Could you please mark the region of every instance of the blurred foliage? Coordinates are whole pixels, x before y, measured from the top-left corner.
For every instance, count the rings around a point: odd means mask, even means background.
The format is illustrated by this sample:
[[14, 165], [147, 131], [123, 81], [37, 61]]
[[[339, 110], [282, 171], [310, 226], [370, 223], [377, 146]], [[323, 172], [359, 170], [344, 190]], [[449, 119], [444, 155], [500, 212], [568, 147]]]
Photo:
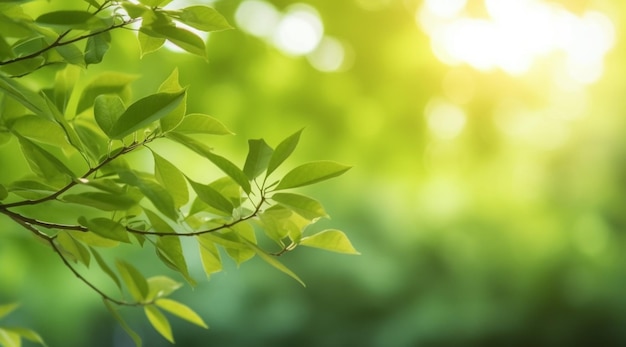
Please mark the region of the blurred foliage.
[[[626, 122], [623, 114], [624, 72], [624, 3], [610, 0], [558, 1], [575, 15], [593, 9], [608, 15], [615, 26], [615, 45], [605, 58], [602, 78], [574, 89], [555, 102], [553, 98], [554, 82], [548, 78], [555, 64], [541, 63], [526, 74], [514, 76], [497, 69], [483, 72], [464, 64], [452, 67], [439, 61], [431, 48], [431, 39], [416, 22], [416, 12], [425, 5], [420, 1], [365, 0], [307, 2], [318, 11], [326, 33], [345, 42], [352, 57], [344, 69], [334, 72], [318, 72], [305, 57], [286, 54], [267, 41], [248, 34], [240, 28], [208, 37], [208, 61], [171, 52], [158, 52], [137, 62], [134, 44], [113, 47], [101, 65], [140, 71], [148, 78], [134, 82], [132, 88], [153, 90], [174, 66], [179, 68], [181, 84], [189, 84], [189, 110], [211, 113], [239, 135], [234, 139], [215, 139], [214, 147], [242, 158], [246, 148], [244, 139], [264, 136], [271, 144], [303, 126], [307, 127], [296, 159], [328, 158], [355, 165], [348, 179], [307, 191], [333, 211], [333, 225], [346, 230], [363, 256], [340, 260], [333, 253], [312, 259], [307, 252], [285, 255], [309, 287], [305, 289], [256, 263], [235, 272], [233, 267], [201, 284], [189, 298], [211, 327], [210, 331], [174, 326], [184, 332], [176, 342], [185, 346], [350, 346], [586, 346], [590, 345], [619, 346], [626, 344], [626, 298], [621, 290], [626, 283], [624, 232], [625, 228]], [[27, 242], [16, 232], [0, 244], [0, 299], [28, 295], [20, 310], [7, 318], [59, 335], [47, 337], [52, 345], [126, 346], [129, 341], [88, 292], [74, 285], [61, 267], [46, 262], [38, 247]], [[442, 137], [430, 124], [427, 109], [441, 100], [465, 111], [463, 129], [452, 138]], [[50, 302], [33, 290], [72, 291], [72, 302]], [[219, 1], [214, 4], [234, 25], [240, 1]], [[178, 158], [177, 164], [202, 175], [196, 157]], [[163, 345], [146, 327], [142, 332], [149, 346]], [[271, 1], [279, 11], [287, 11], [294, 1]], [[10, 157], [1, 146], [0, 167], [11, 167]], [[25, 276], [30, 270], [43, 268], [41, 277]], [[502, 110], [528, 110], [512, 116]], [[131, 32], [118, 34], [129, 40], [134, 39]], [[95, 74], [101, 66], [93, 66], [86, 73]], [[523, 125], [507, 129], [509, 122]], [[535, 125], [524, 128], [526, 119]], [[0, 171], [3, 179], [12, 172]]]

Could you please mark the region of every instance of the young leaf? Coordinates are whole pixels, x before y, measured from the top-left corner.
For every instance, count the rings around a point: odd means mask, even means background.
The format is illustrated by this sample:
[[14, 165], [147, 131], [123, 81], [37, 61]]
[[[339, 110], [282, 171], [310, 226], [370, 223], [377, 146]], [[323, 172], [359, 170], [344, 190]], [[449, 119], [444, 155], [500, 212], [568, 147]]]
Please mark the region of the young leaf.
[[139, 2], [145, 5], [153, 8], [156, 7], [162, 7], [166, 5], [172, 1], [173, 0], [140, 0]]
[[185, 177], [177, 167], [153, 151], [152, 153], [154, 158], [155, 172], [155, 176], [158, 182], [169, 192], [173, 199], [176, 207], [179, 208], [187, 203], [189, 199], [189, 193]]
[[[87, 40], [84, 56], [85, 62], [87, 65], [92, 64], [97, 64], [101, 62], [105, 54], [108, 50], [110, 46], [111, 38], [110, 32], [109, 31], [89, 37]], [[94, 35], [94, 32], [90, 33]]]
[[19, 135], [17, 135], [23, 153], [32, 171], [37, 175], [48, 180], [52, 180], [61, 176], [75, 177], [74, 173], [63, 163], [55, 156], [38, 145]]
[[141, 17], [147, 12], [151, 10], [148, 7], [138, 4], [133, 3], [128, 1], [125, 1], [121, 3], [121, 4], [124, 9], [130, 17], [134, 19], [137, 18]]
[[142, 347], [142, 341], [139, 335], [134, 331], [130, 327], [108, 300], [104, 299], [103, 300], [106, 307], [112, 315], [131, 338], [135, 344], [136, 347]]
[[179, 236], [163, 236], [158, 238], [156, 245], [157, 249], [161, 254], [167, 258], [176, 271], [180, 272], [185, 278], [192, 286], [196, 285], [196, 281], [192, 278], [189, 272], [184, 256]]
[[252, 139], [248, 140], [249, 148], [248, 154], [244, 165], [243, 172], [245, 173], [249, 180], [252, 180], [261, 174], [267, 167], [270, 159], [273, 153], [273, 149], [262, 139]]
[[120, 116], [124, 113], [126, 109], [121, 98], [118, 95], [104, 94], [95, 98], [94, 105], [94, 117], [96, 122], [102, 131], [110, 137], [110, 133], [114, 125], [118, 120]]
[[216, 190], [209, 186], [194, 181], [187, 177], [187, 179], [200, 200], [208, 205], [213, 207], [221, 211], [226, 213], [226, 215], [231, 215], [234, 208], [233, 204]]
[[138, 31], [137, 35], [140, 46], [141, 52], [141, 58], [147, 54], [155, 51], [162, 47], [166, 40], [165, 38], [159, 37], [154, 37], [144, 33], [145, 32]]
[[4, 329], [17, 334], [23, 338], [32, 342], [37, 343], [44, 346], [45, 347], [46, 345], [44, 341], [40, 335], [34, 331], [29, 329], [21, 328], [16, 328], [14, 327], [9, 329]]
[[350, 169], [350, 167], [331, 161], [318, 161], [305, 164], [295, 168], [286, 174], [277, 185], [276, 190], [287, 189], [308, 185], [332, 178], [341, 175]]
[[197, 55], [206, 59], [207, 54], [205, 44], [202, 38], [187, 30], [171, 25], [153, 25], [155, 26], [143, 27], [140, 29], [145, 32], [150, 31], [157, 34], [173, 43], [188, 52]]
[[128, 233], [125, 227], [118, 222], [115, 221], [108, 218], [101, 218], [101, 217], [88, 220], [83, 217], [79, 217], [79, 223], [87, 228], [91, 231], [100, 236], [109, 239], [129, 243]]
[[185, 94], [185, 90], [175, 93], [157, 93], [143, 98], [130, 105], [127, 110], [123, 113], [112, 127], [109, 134], [112, 139], [121, 139], [130, 134], [138, 130], [147, 126], [151, 123], [164, 117], [177, 107], [179, 103], [183, 100]]
[[361, 254], [357, 251], [356, 251], [345, 234], [338, 230], [332, 229], [328, 229], [308, 237], [302, 238], [300, 245], [311, 247], [319, 248], [340, 253], [353, 254]]
[[90, 262], [90, 254], [86, 247], [72, 237], [69, 233], [65, 231], [60, 231], [56, 239], [63, 249], [64, 250], [77, 260], [81, 262], [88, 267]]
[[328, 217], [328, 216], [322, 205], [317, 201], [311, 198], [302, 195], [290, 193], [275, 193], [272, 197], [273, 200], [289, 208], [303, 217], [313, 221], [319, 218]]
[[168, 320], [156, 306], [152, 305], [144, 306], [144, 311], [149, 321], [154, 328], [158, 332], [171, 343], [174, 343], [174, 341], [170, 324]]
[[173, 131], [184, 134], [200, 134], [223, 135], [229, 135], [234, 134], [229, 130], [218, 120], [210, 116], [196, 113], [192, 113], [184, 117], [182, 121]]
[[68, 147], [68, 143], [63, 129], [55, 122], [33, 115], [25, 115], [12, 122], [10, 129], [13, 133], [18, 134], [30, 140], [59, 147]]
[[149, 292], [148, 299], [151, 300], [168, 296], [182, 286], [182, 284], [171, 279], [171, 278], [164, 276], [155, 276], [147, 279], [148, 284], [149, 288]]
[[137, 204], [137, 201], [125, 195], [104, 193], [105, 192], [84, 192], [77, 194], [69, 194], [63, 196], [62, 200], [66, 202], [84, 205], [96, 208], [105, 211], [110, 211], [127, 210]]
[[213, 8], [205, 6], [197, 5], [184, 8], [177, 13], [174, 17], [183, 23], [199, 30], [207, 32], [231, 29], [232, 28], [224, 17], [217, 11]]
[[170, 313], [190, 322], [201, 327], [208, 329], [207, 325], [197, 313], [187, 306], [174, 300], [161, 298], [156, 301], [156, 305], [161, 308]]
[[79, 100], [76, 112], [78, 114], [82, 112], [93, 105], [97, 96], [104, 94], [114, 94], [120, 96], [123, 100], [127, 100], [129, 93], [129, 86], [137, 77], [137, 76], [114, 72], [107, 72], [99, 75], [85, 87]]
[[90, 247], [89, 249], [96, 260], [96, 261], [101, 269], [113, 280], [117, 287], [121, 290], [121, 283], [119, 279], [113, 271], [107, 264], [98, 251]]
[[117, 268], [121, 276], [121, 277], [133, 299], [139, 302], [141, 302], [147, 298], [148, 294], [148, 284], [144, 276], [134, 267], [130, 264], [120, 260], [119, 259], [116, 263]]
[[222, 264], [220, 255], [218, 250], [214, 243], [207, 240], [203, 242], [198, 241], [198, 243], [202, 265], [208, 279], [211, 274], [222, 271]]
[[22, 105], [37, 115], [50, 120], [54, 120], [52, 116], [47, 110], [46, 102], [42, 99], [40, 95], [23, 86], [23, 85], [10, 78], [0, 74], [0, 88], [4, 93], [6, 95], [10, 96], [16, 100]]
[[291, 135], [285, 139], [277, 146], [272, 155], [269, 162], [267, 171], [266, 176], [268, 176], [281, 164], [292, 154], [298, 143], [303, 129], [302, 129]]
[[9, 329], [4, 328], [0, 328], [0, 345], [4, 347], [21, 347], [21, 336], [18, 334], [14, 332]]

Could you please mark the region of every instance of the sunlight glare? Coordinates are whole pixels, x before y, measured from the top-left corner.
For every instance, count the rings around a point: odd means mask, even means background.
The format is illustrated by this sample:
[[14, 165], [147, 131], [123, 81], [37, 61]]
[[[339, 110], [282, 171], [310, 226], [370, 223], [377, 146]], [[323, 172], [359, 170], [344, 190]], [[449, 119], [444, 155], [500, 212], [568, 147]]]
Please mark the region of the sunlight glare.
[[324, 36], [317, 47], [314, 51], [307, 55], [307, 58], [313, 67], [322, 72], [327, 72], [338, 71], [344, 66], [346, 55], [344, 46], [340, 41], [332, 37]]
[[251, 35], [264, 38], [270, 38], [273, 34], [280, 20], [280, 14], [276, 8], [268, 2], [256, 0], [248, 0], [241, 3], [237, 9], [235, 15], [235, 20], [239, 28]]
[[323, 25], [316, 10], [308, 5], [300, 4], [291, 6], [280, 22], [274, 35], [274, 42], [277, 47], [285, 53], [297, 56], [307, 54], [313, 51], [319, 44], [323, 36]]
[[434, 99], [428, 103], [425, 110], [425, 114], [429, 130], [438, 138], [445, 140], [449, 140], [458, 136], [464, 128], [466, 121], [466, 115], [463, 109], [449, 102], [439, 99]]

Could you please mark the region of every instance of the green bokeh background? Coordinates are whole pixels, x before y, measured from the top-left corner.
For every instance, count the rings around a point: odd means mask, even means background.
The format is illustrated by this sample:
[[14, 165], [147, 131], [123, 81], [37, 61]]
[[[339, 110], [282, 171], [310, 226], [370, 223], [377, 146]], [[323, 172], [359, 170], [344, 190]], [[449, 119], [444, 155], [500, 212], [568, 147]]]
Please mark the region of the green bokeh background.
[[[307, 283], [306, 288], [256, 259], [238, 268], [228, 262], [225, 272], [206, 280], [191, 246], [188, 255], [192, 272], [201, 282], [195, 289], [184, 288], [174, 296], [198, 310], [212, 329], [206, 331], [172, 318], [175, 338], [179, 346], [373, 346], [624, 346], [626, 337], [626, 149], [624, 3], [616, 0], [563, 1], [571, 10], [598, 9], [610, 16], [616, 29], [616, 45], [606, 58], [603, 78], [585, 89], [588, 105], [581, 116], [567, 123], [567, 138], [554, 147], [541, 146], [551, 134], [541, 131], [521, 144], [499, 129], [495, 110], [502, 100], [511, 100], [536, 110], [549, 109], [546, 87], [539, 76], [513, 77], [499, 71], [481, 72], [466, 66], [450, 67], [435, 59], [428, 36], [416, 25], [415, 14], [422, 2], [385, 0], [323, 0], [307, 2], [318, 10], [326, 33], [349, 43], [354, 61], [343, 71], [327, 73], [316, 71], [305, 58], [286, 55], [264, 41], [236, 30], [211, 34], [208, 41], [209, 63], [193, 56], [163, 50], [140, 59], [132, 32], [116, 32], [117, 43], [101, 65], [89, 67], [84, 79], [110, 68], [143, 75], [133, 86], [136, 96], [153, 92], [176, 66], [183, 85], [189, 85], [189, 110], [214, 115], [238, 135], [207, 140], [217, 153], [229, 155], [243, 164], [249, 138], [263, 138], [272, 145], [305, 126], [300, 146], [287, 164], [294, 166], [309, 160], [329, 159], [355, 166], [344, 176], [303, 191], [323, 202], [332, 218], [319, 226], [344, 229], [362, 256], [347, 256], [304, 248], [281, 259]], [[0, 218], [0, 302], [19, 300], [23, 306], [5, 321], [37, 329], [52, 346], [131, 346], [131, 341], [105, 310], [98, 296], [73, 277], [50, 251], [4, 218]], [[462, 106], [468, 116], [462, 134], [450, 140], [436, 138], [428, 128], [425, 110], [430, 100], [446, 96], [446, 77], [452, 71], [465, 77], [458, 89], [472, 88], [474, 97]], [[209, 164], [177, 147], [161, 147], [196, 178], [216, 172]], [[0, 148], [0, 183], [19, 176], [26, 167], [9, 144]], [[169, 345], [148, 324], [139, 310], [123, 309], [123, 314], [151, 347]], [[151, 251], [121, 250], [149, 276], [164, 272]], [[215, 5], [232, 22], [240, 1], [216, 1]], [[286, 9], [293, 1], [271, 1], [279, 9]], [[110, 284], [94, 275], [96, 282], [111, 290]], [[44, 70], [31, 79], [49, 77]]]

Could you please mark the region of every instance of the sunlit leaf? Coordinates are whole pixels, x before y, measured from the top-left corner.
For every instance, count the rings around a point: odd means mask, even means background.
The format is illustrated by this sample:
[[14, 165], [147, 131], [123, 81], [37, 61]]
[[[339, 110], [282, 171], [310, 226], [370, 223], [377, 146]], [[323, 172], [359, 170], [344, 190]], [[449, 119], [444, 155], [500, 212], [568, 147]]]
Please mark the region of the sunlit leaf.
[[134, 331], [130, 327], [108, 300], [104, 299], [104, 303], [106, 307], [120, 325], [126, 332], [131, 338], [135, 344], [136, 347], [142, 347], [142, 341], [139, 335]]
[[[168, 115], [160, 119], [161, 130], [164, 132], [167, 132], [173, 129], [181, 123], [186, 112], [186, 93], [183, 100], [179, 103], [177, 107], [171, 111]], [[179, 83], [179, 75], [177, 67], [164, 82], [160, 86], [158, 91], [161, 92], [176, 93], [184, 90]]]
[[300, 245], [318, 248], [341, 253], [352, 254], [361, 254], [357, 251], [356, 251], [345, 234], [339, 230], [333, 229], [328, 229], [308, 237], [302, 238]]
[[218, 250], [214, 243], [208, 240], [202, 242], [198, 242], [202, 266], [208, 278], [211, 274], [222, 271], [222, 264], [220, 255]]
[[19, 180], [11, 182], [7, 188], [9, 192], [16, 194], [24, 198], [29, 199], [36, 199], [48, 196], [57, 191], [57, 188], [39, 181], [28, 179], [23, 180]]
[[189, 193], [185, 177], [177, 167], [165, 159], [154, 152], [152, 152], [154, 158], [155, 170], [155, 176], [158, 182], [169, 192], [173, 199], [176, 207], [179, 208], [188, 202], [189, 198]]
[[316, 200], [302, 195], [291, 193], [275, 193], [272, 197], [273, 200], [289, 208], [303, 217], [312, 220], [319, 218], [328, 216], [322, 205]]
[[174, 267], [174, 269], [181, 273], [185, 278], [191, 285], [195, 285], [196, 281], [193, 279], [189, 273], [185, 258], [184, 257], [183, 251], [180, 239], [178, 236], [162, 236], [157, 239], [156, 246], [158, 251], [169, 260]]
[[234, 134], [229, 130], [218, 120], [210, 116], [196, 113], [192, 113], [184, 117], [182, 121], [174, 130], [179, 133], [188, 134], [199, 134], [222, 135], [229, 135]]
[[18, 135], [18, 139], [23, 153], [32, 171], [39, 176], [48, 179], [54, 179], [61, 175], [64, 175], [68, 177], [75, 177], [74, 173], [62, 162], [57, 157], [33, 142], [23, 137]]
[[190, 53], [206, 58], [207, 55], [204, 40], [190, 31], [171, 25], [153, 25], [149, 27], [143, 27], [140, 29], [144, 32], [149, 32], [157, 34]]
[[65, 251], [71, 255], [75, 259], [79, 261], [88, 267], [91, 259], [90, 254], [87, 248], [78, 241], [73, 238], [67, 231], [62, 231], [58, 234], [56, 239], [63, 249]]
[[181, 287], [183, 283], [177, 282], [170, 278], [165, 276], [155, 276], [147, 279], [148, 284], [149, 288], [149, 292], [148, 299], [151, 300], [158, 298], [166, 297]]
[[113, 240], [129, 243], [128, 233], [125, 227], [118, 222], [108, 218], [101, 218], [87, 219], [83, 217], [79, 217], [79, 223], [87, 228], [91, 231], [100, 236], [106, 238]]
[[17, 120], [12, 123], [10, 127], [12, 131], [28, 139], [41, 143], [60, 147], [63, 146], [68, 145], [63, 129], [55, 122], [32, 115], [27, 115], [17, 119]]
[[6, 316], [12, 312], [19, 307], [19, 303], [12, 303], [10, 304], [6, 304], [0, 305], [0, 318], [2, 318]]
[[301, 165], [288, 172], [281, 180], [277, 186], [276, 190], [293, 188], [312, 184], [339, 176], [349, 170], [351, 167], [330, 161], [318, 161]]
[[130, 83], [134, 81], [138, 76], [114, 72], [106, 72], [99, 75], [86, 86], [82, 93], [78, 103], [76, 113], [80, 113], [93, 105], [97, 96], [104, 94], [114, 94], [120, 96], [124, 101], [128, 99], [130, 91]]
[[121, 98], [118, 95], [104, 94], [95, 98], [94, 105], [94, 117], [96, 122], [102, 131], [109, 136], [111, 131], [121, 115], [125, 112], [126, 109]]
[[39, 116], [52, 120], [53, 118], [51, 114], [47, 110], [47, 105], [40, 95], [28, 89], [21, 84], [1, 74], [0, 75], [0, 88], [4, 93], [4, 94], [12, 97], [25, 107]]
[[296, 147], [299, 141], [303, 129], [302, 129], [291, 135], [282, 141], [275, 149], [269, 161], [266, 175], [270, 175], [277, 168], [292, 154]]
[[262, 139], [252, 139], [248, 140], [249, 150], [244, 166], [243, 171], [251, 181], [267, 169], [268, 164], [273, 153], [273, 149]]
[[144, 311], [149, 321], [154, 328], [158, 332], [171, 343], [174, 343], [174, 341], [170, 324], [166, 317], [162, 313], [156, 306], [152, 305], [144, 306]]
[[102, 237], [90, 231], [86, 232], [78, 231], [69, 231], [72, 237], [81, 242], [91, 247], [113, 248], [119, 246], [120, 242], [107, 238]]
[[130, 105], [122, 115], [117, 120], [110, 130], [109, 135], [112, 139], [121, 139], [146, 126], [164, 117], [174, 110], [183, 99], [185, 94], [185, 90], [175, 93], [157, 93], [143, 98]]
[[155, 51], [162, 47], [166, 40], [165, 38], [159, 37], [154, 37], [139, 31], [137, 35], [140, 46], [141, 52], [141, 58], [147, 54]]
[[4, 328], [0, 328], [0, 345], [1, 345], [5, 347], [21, 347], [21, 339], [20, 335], [16, 333]]
[[129, 1], [125, 1], [121, 3], [121, 4], [124, 9], [128, 14], [131, 18], [138, 18], [143, 16], [146, 12], [150, 11], [151, 10], [147, 7], [140, 4], [133, 3]]
[[201, 327], [208, 329], [207, 325], [197, 313], [187, 306], [179, 302], [169, 299], [165, 299], [163, 298], [156, 301], [156, 305], [162, 309], [168, 312], [192, 323]]
[[77, 194], [72, 194], [64, 195], [62, 199], [63, 201], [93, 207], [105, 211], [127, 210], [137, 204], [137, 202], [131, 198], [125, 195], [112, 194], [101, 192], [84, 192]]
[[223, 30], [232, 29], [232, 27], [220, 13], [213, 8], [205, 6], [198, 5], [184, 8], [176, 13], [174, 16], [183, 23], [192, 27], [206, 32]]
[[145, 278], [134, 266], [119, 259], [116, 263], [117, 268], [121, 276], [121, 277], [133, 299], [140, 302], [146, 299], [148, 295], [149, 291], [147, 280]]
[[11, 327], [13, 328], [5, 329], [17, 334], [23, 338], [32, 342], [37, 343], [41, 345], [46, 346], [46, 345], [43, 339], [39, 334], [32, 330], [23, 328]]

